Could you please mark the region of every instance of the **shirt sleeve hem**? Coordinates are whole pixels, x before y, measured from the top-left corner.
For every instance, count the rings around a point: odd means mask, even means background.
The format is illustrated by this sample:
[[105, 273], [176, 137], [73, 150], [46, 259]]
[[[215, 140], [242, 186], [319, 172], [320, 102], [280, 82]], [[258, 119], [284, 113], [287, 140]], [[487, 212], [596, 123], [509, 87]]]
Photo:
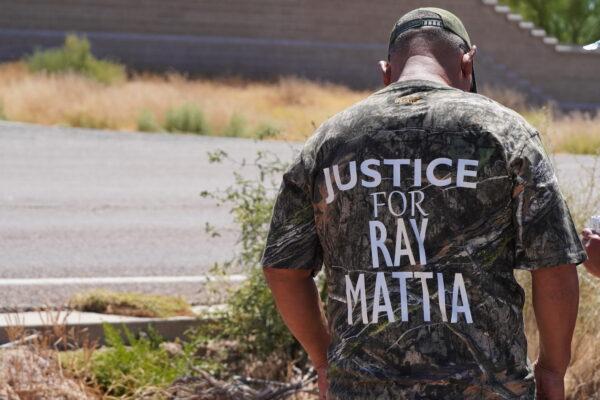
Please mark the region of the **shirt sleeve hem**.
[[549, 268], [567, 264], [573, 264], [578, 265], [587, 260], [587, 256], [583, 250], [579, 252], [567, 253], [562, 253], [548, 256], [519, 263], [515, 266], [515, 269], [527, 270], [531, 271], [544, 268]]

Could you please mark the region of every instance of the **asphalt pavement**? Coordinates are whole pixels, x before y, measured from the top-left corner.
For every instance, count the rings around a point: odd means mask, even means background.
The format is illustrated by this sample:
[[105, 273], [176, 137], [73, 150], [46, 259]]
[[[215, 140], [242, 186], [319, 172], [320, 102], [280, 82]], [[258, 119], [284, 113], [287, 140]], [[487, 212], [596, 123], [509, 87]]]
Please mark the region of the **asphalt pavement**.
[[[75, 292], [94, 287], [103, 287], [183, 295], [195, 302], [218, 301], [218, 297], [208, 296], [197, 278], [205, 276], [216, 262], [229, 260], [233, 254], [238, 232], [227, 207], [219, 207], [214, 200], [202, 198], [199, 194], [205, 190], [213, 192], [234, 184], [234, 170], [249, 178], [258, 175], [252, 166], [241, 167], [235, 162], [210, 163], [208, 153], [223, 149], [237, 163], [244, 159], [251, 163], [258, 151], [271, 151], [286, 159], [292, 158], [294, 145], [282, 142], [219, 138], [180, 134], [110, 132], [8, 123], [0, 123], [0, 309], [62, 304]], [[204, 230], [206, 222], [212, 224], [221, 236], [213, 237]], [[106, 282], [102, 279], [128, 277], [127, 283]], [[72, 283], [62, 278], [88, 278]], [[174, 282], [162, 277], [181, 277]], [[42, 277], [48, 284], [38, 284]]]
[[[222, 149], [238, 162], [244, 159], [251, 162], [259, 151], [271, 151], [287, 161], [301, 145], [275, 141], [259, 141], [178, 134], [116, 132], [40, 126], [2, 122], [0, 126], [0, 309], [24, 308], [61, 305], [75, 292], [94, 287], [183, 295], [196, 304], [221, 301], [204, 283], [214, 263], [231, 259], [239, 233], [227, 208], [218, 206], [216, 201], [201, 197], [199, 192], [223, 189], [234, 183], [233, 173], [237, 172], [249, 178], [257, 175], [256, 169], [249, 165], [242, 167], [237, 162], [210, 163], [208, 153]], [[594, 165], [595, 157], [558, 155], [555, 159], [561, 181], [575, 188], [589, 184], [589, 174], [584, 171]], [[207, 222], [216, 227], [221, 236], [214, 237], [204, 230]]]

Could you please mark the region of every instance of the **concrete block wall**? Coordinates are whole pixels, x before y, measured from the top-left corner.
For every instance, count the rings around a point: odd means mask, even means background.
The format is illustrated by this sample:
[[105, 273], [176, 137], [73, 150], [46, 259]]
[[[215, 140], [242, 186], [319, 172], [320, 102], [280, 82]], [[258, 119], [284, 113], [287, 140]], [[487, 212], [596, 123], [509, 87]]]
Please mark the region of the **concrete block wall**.
[[[377, 61], [386, 58], [386, 47], [389, 31], [397, 18], [408, 10], [424, 5], [421, 0], [267, 0], [126, 0], [26, 0], [14, 1], [0, 0], [0, 61], [18, 58], [35, 48], [59, 45], [67, 32], [83, 33], [89, 38], [96, 54], [121, 61], [136, 69], [163, 71], [173, 69], [195, 74], [232, 74], [260, 78], [267, 78], [290, 74], [362, 87], [376, 88], [379, 84]], [[537, 101], [554, 101], [566, 108], [592, 109], [600, 107], [600, 52], [585, 52], [577, 48], [561, 45], [494, 0], [437, 0], [432, 4], [451, 10], [462, 18], [474, 42], [479, 46], [478, 83], [516, 88]]]

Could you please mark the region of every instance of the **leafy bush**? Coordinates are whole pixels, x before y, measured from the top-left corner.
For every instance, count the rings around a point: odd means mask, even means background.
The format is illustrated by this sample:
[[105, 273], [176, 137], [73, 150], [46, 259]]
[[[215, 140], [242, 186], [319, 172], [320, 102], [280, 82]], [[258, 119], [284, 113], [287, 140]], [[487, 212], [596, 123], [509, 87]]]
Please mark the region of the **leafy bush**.
[[600, 9], [597, 0], [502, 0], [503, 3], [507, 4], [514, 10], [522, 14], [526, 19], [530, 20], [540, 27], [544, 29], [551, 35], [556, 37], [562, 42], [578, 44], [587, 44], [595, 41], [600, 38]]
[[224, 136], [233, 137], [238, 137], [243, 136], [245, 130], [245, 126], [246, 122], [243, 117], [238, 114], [234, 113], [231, 117], [227, 126], [224, 128], [223, 133]]
[[151, 332], [145, 337], [136, 338], [129, 330], [123, 327], [124, 341], [119, 330], [105, 324], [104, 329], [107, 347], [93, 353], [86, 371], [87, 379], [92, 384], [99, 387], [107, 396], [119, 396], [123, 398], [134, 398], [140, 389], [163, 388], [167, 386], [178, 377], [187, 373], [188, 369], [187, 357], [191, 356], [184, 351], [179, 355], [170, 354], [160, 346], [162, 338]]
[[200, 134], [209, 134], [209, 128], [202, 112], [195, 104], [185, 104], [182, 106], [170, 109], [167, 113], [164, 127], [166, 131], [173, 132], [191, 133]]
[[[300, 346], [287, 329], [280, 318], [269, 289], [263, 276], [260, 260], [265, 243], [277, 185], [287, 165], [274, 154], [260, 151], [252, 164], [243, 160], [237, 164], [241, 166], [253, 166], [258, 168], [258, 180], [247, 180], [235, 172], [235, 184], [219, 193], [202, 192], [203, 197], [212, 197], [222, 204], [229, 204], [235, 220], [241, 228], [240, 242], [241, 246], [240, 254], [233, 260], [216, 268], [223, 274], [230, 265], [242, 265], [248, 276], [247, 280], [229, 296], [227, 310], [222, 321], [222, 336], [239, 341], [249, 354], [264, 359], [276, 352], [289, 361], [304, 357]], [[235, 163], [225, 152], [219, 151], [209, 154], [210, 162], [221, 162], [226, 159]]]
[[189, 304], [183, 298], [170, 296], [122, 292], [113, 292], [99, 289], [77, 294], [70, 300], [69, 305], [71, 308], [82, 311], [143, 317], [154, 317], [161, 318], [177, 316], [194, 316]]
[[151, 111], [147, 110], [143, 110], [139, 115], [137, 121], [137, 127], [138, 131], [145, 132], [157, 132], [163, 130], [157, 122], [154, 115]]
[[26, 57], [25, 61], [29, 69], [33, 72], [44, 72], [52, 74], [63, 73], [76, 73], [81, 74], [102, 83], [108, 84], [123, 81], [126, 77], [125, 66], [112, 62], [97, 59], [91, 52], [91, 47], [88, 40], [71, 34], [66, 37], [64, 44], [61, 48], [56, 48], [45, 50], [37, 50], [31, 55]]

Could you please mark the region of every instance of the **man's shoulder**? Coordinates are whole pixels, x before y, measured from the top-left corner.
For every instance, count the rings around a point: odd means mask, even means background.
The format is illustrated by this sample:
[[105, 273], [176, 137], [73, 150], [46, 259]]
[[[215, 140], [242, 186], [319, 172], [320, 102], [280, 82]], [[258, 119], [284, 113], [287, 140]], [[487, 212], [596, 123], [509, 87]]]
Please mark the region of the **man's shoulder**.
[[361, 125], [368, 124], [369, 120], [377, 119], [378, 109], [381, 109], [382, 99], [376, 98], [373, 94], [359, 101], [335, 114], [324, 121], [306, 141], [304, 147], [305, 150], [314, 150], [320, 148], [324, 142], [329, 142], [338, 140], [347, 139], [347, 135], [352, 135], [360, 129]]
[[491, 135], [508, 150], [514, 149], [529, 137], [537, 134], [536, 130], [517, 112], [483, 95], [453, 89], [435, 91], [424, 94], [420, 93], [403, 96], [389, 92], [379, 91], [337, 113], [323, 122], [305, 144], [305, 150], [312, 151], [318, 150], [326, 143], [334, 147], [341, 142], [351, 140], [363, 133], [381, 128], [387, 130], [392, 123], [395, 127], [403, 126], [402, 120], [406, 120], [410, 127], [435, 131], [458, 132], [464, 131], [479, 132], [483, 135]]
[[508, 130], [521, 129], [527, 131], [531, 131], [535, 130], [519, 113], [483, 95], [475, 93], [464, 92], [456, 90], [449, 93], [439, 93], [432, 97], [432, 112], [441, 117], [452, 124], [452, 121], [463, 126], [469, 126], [480, 127], [484, 130], [496, 133], [500, 133], [504, 130]]
[[422, 100], [427, 102], [427, 112], [431, 118], [423, 120], [425, 125], [431, 121], [433, 129], [443, 129], [445, 124], [450, 128], [454, 126], [479, 126], [485, 130], [497, 132], [507, 129], [511, 130], [520, 129], [527, 131], [536, 131], [533, 127], [517, 112], [481, 94], [466, 92], [456, 89], [434, 91], [424, 95], [420, 93], [401, 96], [388, 92], [379, 91], [339, 112], [325, 121], [317, 131], [333, 131], [340, 132], [363, 125], [374, 126], [373, 121], [383, 118], [412, 119], [413, 115], [422, 112]]
[[493, 141], [503, 148], [505, 153], [509, 154], [514, 152], [531, 142], [532, 138], [538, 135], [538, 131], [522, 116], [517, 112], [483, 95], [459, 91], [454, 91], [450, 94], [436, 96], [432, 99], [431, 112], [436, 125], [435, 129], [441, 131], [448, 131], [474, 133]]

